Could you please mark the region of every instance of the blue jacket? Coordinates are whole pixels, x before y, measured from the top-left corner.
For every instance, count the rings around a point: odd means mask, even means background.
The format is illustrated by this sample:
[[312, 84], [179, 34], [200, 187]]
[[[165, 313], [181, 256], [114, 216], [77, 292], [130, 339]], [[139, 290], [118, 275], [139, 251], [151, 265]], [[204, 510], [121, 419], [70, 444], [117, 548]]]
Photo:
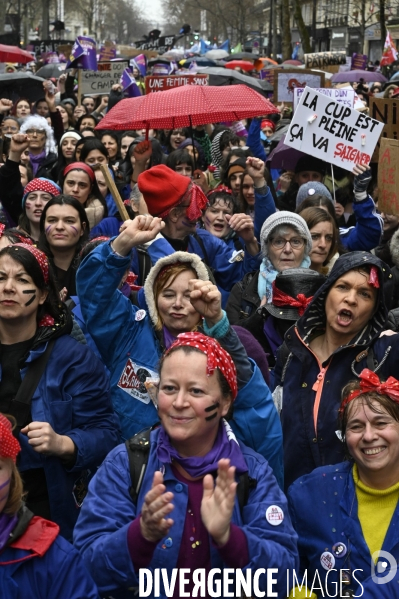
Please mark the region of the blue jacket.
[[[339, 569], [347, 569], [354, 574], [348, 587], [352, 589], [357, 597], [389, 597], [393, 599], [398, 596], [398, 582], [392, 583], [390, 595], [380, 595], [385, 586], [377, 584], [368, 579], [372, 574], [370, 551], [365, 541], [358, 516], [358, 505], [352, 471], [352, 463], [346, 462], [330, 466], [317, 468], [310, 474], [302, 477], [291, 486], [288, 493], [289, 508], [293, 524], [299, 538], [298, 542], [301, 576], [307, 570], [307, 585], [309, 590], [317, 570], [324, 588], [324, 596], [319, 590], [318, 597], [339, 597]], [[396, 561], [399, 562], [399, 540], [397, 532], [399, 524], [399, 503], [392, 518], [381, 550], [391, 553]], [[331, 571], [326, 579], [327, 570], [322, 567], [320, 559], [324, 552], [330, 552], [334, 557], [334, 567], [338, 572]], [[342, 542], [347, 550], [342, 552], [342, 557], [334, 555], [333, 545]], [[370, 590], [375, 587], [372, 596], [361, 588], [365, 580]]]
[[[138, 586], [138, 577], [134, 569], [127, 547], [127, 532], [130, 524], [141, 510], [145, 495], [151, 489], [154, 472], [165, 467], [164, 482], [167, 490], [174, 493], [173, 502], [175, 506], [173, 513], [175, 524], [168, 533], [169, 543], [162, 540], [157, 545], [149, 569], [165, 567], [170, 578], [172, 568], [176, 567], [187, 507], [188, 493], [187, 486], [176, 479], [169, 464], [161, 465], [156, 454], [156, 441], [159, 429], [151, 432], [151, 448], [148, 463], [135, 507], [129, 495], [130, 476], [126, 447], [121, 445], [111, 452], [93, 479], [74, 532], [74, 543], [83, 556], [85, 563], [102, 593], [109, 593], [116, 598], [127, 598], [122, 589]], [[250, 560], [247, 567], [254, 571], [258, 568], [278, 568], [277, 583], [273, 590], [279, 590], [279, 597], [285, 597], [287, 569], [295, 568], [297, 561], [296, 536], [289, 517], [286, 499], [277, 484], [270, 468], [262, 457], [240, 443], [250, 477], [257, 480], [257, 485], [251, 491], [242, 515], [236, 498], [232, 522], [242, 527], [247, 537]], [[284, 521], [278, 526], [270, 525], [264, 515], [270, 505], [278, 505], [284, 511]], [[211, 545], [211, 567], [221, 568], [225, 567], [216, 549]], [[266, 590], [265, 576], [260, 576], [260, 589]], [[165, 596], [161, 585], [161, 598]]]
[[[130, 256], [123, 258], [113, 253], [108, 242], [99, 246], [89, 254], [78, 269], [77, 278], [78, 293], [82, 312], [87, 328], [102, 356], [104, 362], [111, 374], [111, 389], [114, 408], [120, 419], [123, 439], [127, 439], [144, 428], [151, 426], [158, 421], [157, 412], [144, 386], [146, 377], [157, 376], [157, 368], [162, 349], [147, 312], [143, 320], [136, 320], [138, 308], [117, 290], [121, 278], [130, 260]], [[234, 404], [234, 420], [230, 423], [238, 438], [263, 455], [269, 462], [280, 483], [282, 476], [282, 439], [280, 422], [270, 392], [257, 366], [253, 363], [253, 376], [244, 387], [240, 389]]]
[[344, 246], [350, 251], [369, 251], [379, 245], [383, 231], [383, 221], [380, 215], [376, 211], [376, 206], [370, 195], [362, 201], [354, 201], [352, 205], [354, 214], [356, 218], [356, 226], [352, 227], [339, 229], [340, 240]]
[[[72, 495], [73, 486], [88, 468], [93, 473], [111, 449], [119, 442], [119, 424], [113, 410], [109, 390], [109, 383], [102, 364], [88, 347], [77, 342], [68, 335], [63, 335], [56, 340], [42, 377], [33, 396], [31, 406], [32, 421], [48, 422], [57, 434], [70, 436], [77, 449], [76, 460], [72, 468], [67, 469], [57, 456], [47, 456], [35, 452], [29, 444], [26, 435], [20, 434], [19, 439], [22, 449], [18, 466], [21, 472], [34, 468], [43, 468], [46, 477], [52, 520], [59, 524], [63, 537], [70, 539], [79, 512]], [[31, 351], [26, 364], [36, 359], [45, 351], [47, 344], [43, 343]], [[27, 368], [21, 370], [21, 378], [25, 376]]]
[[47, 550], [43, 556], [34, 556], [31, 550], [16, 548], [8, 546], [0, 554], [0, 598], [5, 599], [55, 599], [99, 599], [98, 590], [87, 570], [79, 553], [62, 537], [58, 536]]
[[[335, 432], [338, 427], [338, 414], [342, 388], [355, 377], [352, 366], [359, 375], [363, 368], [369, 367], [364, 349], [372, 348], [375, 359], [381, 366], [377, 374], [384, 379], [399, 372], [399, 335], [380, 337], [387, 317], [383, 293], [383, 285], [390, 275], [389, 268], [380, 260], [368, 252], [354, 252], [342, 255], [336, 262], [327, 280], [316, 293], [312, 301], [301, 318], [285, 333], [286, 350], [283, 345], [278, 352], [275, 370], [275, 385], [283, 388], [283, 403], [281, 418], [283, 431], [284, 453], [285, 488], [302, 475], [310, 473], [314, 468], [325, 465], [339, 463], [344, 459], [344, 447]], [[327, 361], [321, 365], [308, 345], [314, 331], [321, 331], [325, 326], [325, 302], [328, 291], [336, 280], [350, 270], [364, 265], [378, 267], [380, 284], [375, 312], [367, 327], [355, 336], [353, 341], [338, 348]], [[317, 418], [317, 434], [315, 430], [313, 411], [317, 391], [312, 389], [318, 378], [318, 374], [321, 394]], [[284, 365], [285, 373], [282, 380]]]

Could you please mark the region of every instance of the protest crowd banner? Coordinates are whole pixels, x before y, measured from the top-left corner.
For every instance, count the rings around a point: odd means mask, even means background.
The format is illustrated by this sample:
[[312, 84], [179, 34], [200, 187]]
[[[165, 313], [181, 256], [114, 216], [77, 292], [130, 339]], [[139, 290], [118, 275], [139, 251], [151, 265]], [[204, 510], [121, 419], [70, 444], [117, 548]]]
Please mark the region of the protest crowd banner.
[[342, 65], [346, 64], [346, 51], [337, 51], [335, 52], [330, 52], [310, 53], [304, 55], [305, 67], [308, 68], [321, 68], [325, 66], [338, 65]]
[[112, 85], [119, 83], [122, 75], [128, 65], [128, 61], [117, 61], [113, 62], [106, 62], [98, 63], [98, 71], [86, 70], [82, 70], [81, 81], [81, 85], [80, 89], [82, 94], [96, 95], [107, 94], [111, 91]]
[[186, 85], [208, 85], [209, 81], [208, 75], [204, 74], [186, 74], [182, 75], [158, 76], [149, 76], [145, 77], [145, 88], [146, 94], [167, 90]]
[[[336, 101], [341, 104], [343, 104], [352, 108], [354, 107], [355, 93], [354, 89], [340, 88], [315, 88], [315, 91], [319, 92]], [[298, 105], [300, 98], [304, 92], [304, 88], [294, 88], [294, 95], [293, 110], [295, 111]]]
[[304, 70], [275, 69], [274, 72], [274, 86], [276, 97], [276, 102], [288, 102], [293, 103], [294, 99], [294, 89], [307, 87], [314, 88], [324, 88], [325, 82], [325, 74], [304, 69]]
[[368, 165], [379, 137], [383, 128], [383, 124], [362, 113], [357, 112], [349, 107], [339, 103], [312, 89], [307, 87], [302, 95], [285, 139], [285, 144], [306, 153], [351, 171], [356, 164]]
[[[384, 125], [381, 138], [399, 139], [399, 101], [393, 98], [389, 99], [370, 97], [369, 108], [369, 113], [371, 117], [383, 123]], [[372, 157], [372, 162], [378, 162], [379, 159], [380, 143], [378, 143]]]
[[378, 205], [379, 211], [388, 214], [392, 214], [399, 215], [399, 169], [397, 168], [399, 163], [399, 141], [385, 138], [381, 138], [380, 142], [378, 176]]

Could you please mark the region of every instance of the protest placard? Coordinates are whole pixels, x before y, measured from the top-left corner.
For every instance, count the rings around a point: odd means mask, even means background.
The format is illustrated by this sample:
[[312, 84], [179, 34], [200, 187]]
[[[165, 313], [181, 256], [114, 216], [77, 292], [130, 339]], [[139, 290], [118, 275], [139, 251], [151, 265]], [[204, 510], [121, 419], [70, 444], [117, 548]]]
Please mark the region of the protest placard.
[[174, 35], [168, 36], [163, 36], [156, 39], [152, 39], [146, 42], [142, 41], [136, 42], [136, 49], [145, 50], [155, 50], [158, 54], [162, 54], [172, 49], [175, 43], [176, 39]]
[[186, 85], [208, 85], [209, 79], [208, 75], [204, 74], [186, 74], [182, 75], [158, 76], [149, 76], [145, 77], [145, 88], [146, 94], [163, 91]]
[[337, 51], [335, 52], [328, 52], [310, 53], [304, 55], [305, 67], [308, 68], [321, 68], [325, 66], [346, 64], [346, 51]]
[[[399, 100], [370, 97], [369, 106], [369, 115], [373, 118], [384, 123], [384, 125], [381, 138], [399, 139]], [[372, 162], [378, 162], [380, 145], [378, 142], [372, 157]]]
[[368, 62], [368, 56], [363, 54], [353, 53], [352, 56], [351, 66], [351, 70], [364, 70], [367, 68]]
[[388, 214], [394, 214], [399, 215], [399, 170], [397, 167], [399, 163], [399, 141], [385, 138], [381, 138], [380, 143], [378, 177], [378, 205], [379, 211]]
[[80, 89], [82, 94], [98, 95], [107, 94], [111, 91], [112, 85], [119, 83], [121, 77], [123, 72], [128, 66], [128, 61], [117, 61], [113, 62], [98, 62], [98, 71], [83, 70], [81, 76], [81, 82]]
[[[315, 91], [319, 92], [336, 101], [352, 108], [354, 107], [355, 90], [351, 89], [343, 88], [345, 89], [331, 88], [315, 88]], [[294, 97], [293, 110], [295, 111], [299, 102], [301, 96], [305, 88], [294, 88]]]
[[288, 131], [284, 143], [296, 149], [348, 170], [352, 171], [356, 164], [368, 165], [384, 124], [333, 100], [307, 86], [302, 95]]
[[290, 70], [286, 69], [274, 69], [274, 87], [276, 96], [275, 101], [278, 102], [293, 102], [294, 90], [296, 88], [305, 88], [306, 86], [312, 88], [320, 88], [324, 87], [325, 81], [325, 74], [303, 69]]

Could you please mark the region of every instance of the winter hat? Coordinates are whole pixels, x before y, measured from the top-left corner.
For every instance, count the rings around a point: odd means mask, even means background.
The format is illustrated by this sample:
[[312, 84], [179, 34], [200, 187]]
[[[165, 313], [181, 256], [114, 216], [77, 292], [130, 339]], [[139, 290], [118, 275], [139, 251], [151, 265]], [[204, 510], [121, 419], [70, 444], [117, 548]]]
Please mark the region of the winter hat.
[[187, 252], [178, 251], [171, 254], [158, 260], [151, 269], [144, 283], [144, 293], [150, 317], [155, 327], [156, 326], [159, 318], [154, 295], [154, 284], [160, 272], [166, 267], [179, 263], [187, 263], [187, 269], [192, 268], [196, 273], [197, 278], [201, 280], [208, 281], [210, 280], [208, 270], [198, 255]]
[[61, 189], [55, 182], [43, 177], [33, 179], [27, 184], [24, 189], [24, 194], [22, 200], [22, 206], [24, 206], [27, 196], [31, 193], [36, 191], [40, 191], [48, 193], [54, 197], [62, 193]]
[[321, 195], [329, 199], [333, 204], [334, 201], [328, 188], [323, 184], [319, 182], [309, 182], [300, 186], [297, 194], [296, 201], [296, 208], [306, 199], [315, 195], [316, 194]]
[[305, 220], [298, 214], [288, 211], [280, 211], [273, 214], [267, 218], [262, 227], [260, 235], [261, 244], [261, 248], [264, 255], [267, 255], [267, 242], [274, 229], [279, 226], [290, 226], [297, 230], [300, 235], [305, 239], [306, 245], [305, 255], [308, 255], [312, 248], [312, 238]]
[[32, 129], [44, 130], [46, 134], [46, 141], [45, 148], [46, 156], [51, 152], [56, 154], [57, 150], [52, 128], [49, 125], [46, 119], [38, 115], [29, 115], [23, 122], [20, 128], [20, 133], [26, 133], [28, 129]]
[[324, 176], [325, 175], [326, 167], [325, 162], [315, 157], [309, 155], [305, 155], [300, 158], [297, 163], [295, 169], [295, 174], [304, 171], [314, 171], [320, 173]]
[[62, 143], [65, 138], [70, 137], [78, 141], [79, 140], [82, 138], [82, 135], [79, 133], [73, 130], [67, 130], [62, 136], [60, 140], [59, 145], [61, 148]]
[[205, 195], [199, 187], [191, 182], [189, 178], [177, 173], [165, 165], [157, 165], [145, 171], [138, 176], [138, 186], [146, 202], [149, 212], [153, 216], [166, 217], [173, 208], [178, 206], [186, 200], [190, 198], [190, 205], [187, 209], [187, 215], [190, 220], [194, 220], [200, 217], [207, 204], [207, 200]]
[[238, 172], [241, 173], [245, 171], [247, 165], [246, 164], [246, 158], [239, 158], [239, 159], [231, 163], [227, 169], [225, 177], [227, 181], [228, 181], [231, 175]]
[[295, 321], [301, 316], [316, 292], [326, 280], [325, 276], [315, 271], [308, 268], [295, 268], [291, 269], [287, 269], [279, 273], [273, 282], [272, 303], [266, 304], [264, 307], [271, 315], [278, 319]]

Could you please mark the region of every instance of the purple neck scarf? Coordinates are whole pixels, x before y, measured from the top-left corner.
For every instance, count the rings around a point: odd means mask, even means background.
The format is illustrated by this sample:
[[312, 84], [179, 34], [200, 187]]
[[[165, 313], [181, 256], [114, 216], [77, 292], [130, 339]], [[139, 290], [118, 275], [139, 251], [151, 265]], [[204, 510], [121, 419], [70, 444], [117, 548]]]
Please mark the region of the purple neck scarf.
[[275, 356], [278, 348], [282, 345], [283, 341], [279, 334], [276, 330], [274, 325], [274, 321], [272, 317], [268, 317], [263, 327], [263, 331], [269, 343], [273, 356]]
[[10, 534], [15, 527], [18, 520], [18, 518], [16, 515], [12, 516], [2, 513], [0, 516], [0, 551], [3, 549], [9, 539]]
[[176, 339], [176, 337], [172, 335], [165, 325], [163, 325], [163, 337], [164, 345], [165, 349], [169, 349], [169, 348]]
[[236, 467], [236, 473], [239, 475], [248, 471], [247, 465], [235, 436], [229, 424], [223, 418], [220, 423], [218, 433], [214, 444], [212, 448], [205, 456], [184, 458], [180, 456], [176, 449], [170, 444], [170, 439], [165, 430], [161, 427], [158, 437], [157, 446], [157, 457], [163, 463], [172, 463], [173, 460], [180, 464], [189, 475], [195, 478], [204, 476], [209, 473], [217, 471], [219, 459], [230, 459], [230, 464]]
[[30, 152], [29, 155], [30, 161], [32, 165], [33, 173], [35, 176], [37, 172], [41, 163], [45, 158], [46, 156], [46, 153], [44, 149], [42, 152], [36, 155], [32, 155]]

